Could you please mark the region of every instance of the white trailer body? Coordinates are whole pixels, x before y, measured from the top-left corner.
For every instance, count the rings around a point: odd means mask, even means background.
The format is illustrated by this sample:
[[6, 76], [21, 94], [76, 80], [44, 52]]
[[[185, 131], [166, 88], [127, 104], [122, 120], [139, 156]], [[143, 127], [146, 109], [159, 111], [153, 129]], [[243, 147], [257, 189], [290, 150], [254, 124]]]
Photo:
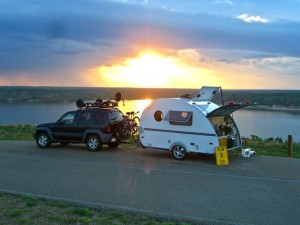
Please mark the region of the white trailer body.
[[194, 98], [163, 98], [154, 100], [146, 107], [142, 113], [140, 122], [139, 133], [140, 139], [143, 147], [148, 147], [160, 149], [171, 150], [175, 159], [183, 159], [187, 153], [196, 153], [215, 154], [215, 147], [222, 146], [227, 147], [228, 150], [233, 150], [242, 146], [241, 138], [237, 127], [233, 119], [230, 114], [237, 109], [247, 106], [246, 104], [233, 104], [220, 107], [216, 104], [210, 101], [220, 87], [203, 87]]

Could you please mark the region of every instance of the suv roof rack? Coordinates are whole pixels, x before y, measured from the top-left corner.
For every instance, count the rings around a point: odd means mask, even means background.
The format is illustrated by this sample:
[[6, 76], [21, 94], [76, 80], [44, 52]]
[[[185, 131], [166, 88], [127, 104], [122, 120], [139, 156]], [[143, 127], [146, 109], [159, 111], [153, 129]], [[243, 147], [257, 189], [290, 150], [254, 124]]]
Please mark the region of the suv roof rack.
[[114, 99], [105, 101], [103, 103], [103, 100], [99, 98], [94, 102], [85, 102], [81, 99], [76, 100], [76, 105], [79, 109], [84, 108], [113, 108], [118, 107], [118, 103], [121, 99], [121, 93], [119, 92], [117, 92]]

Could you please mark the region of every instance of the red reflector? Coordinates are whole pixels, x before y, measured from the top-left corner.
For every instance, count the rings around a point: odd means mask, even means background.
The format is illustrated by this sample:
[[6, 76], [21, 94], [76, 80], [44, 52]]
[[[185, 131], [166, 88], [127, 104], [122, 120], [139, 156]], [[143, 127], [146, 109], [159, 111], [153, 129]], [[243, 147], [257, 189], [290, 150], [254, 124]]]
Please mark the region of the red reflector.
[[251, 104], [251, 102], [249, 101], [245, 101], [244, 104]]
[[108, 134], [113, 132], [112, 126], [111, 125], [107, 125], [109, 126], [105, 127], [104, 131], [106, 132], [104, 133], [108, 133]]
[[228, 105], [232, 105], [236, 103], [234, 101], [230, 101], [229, 100]]

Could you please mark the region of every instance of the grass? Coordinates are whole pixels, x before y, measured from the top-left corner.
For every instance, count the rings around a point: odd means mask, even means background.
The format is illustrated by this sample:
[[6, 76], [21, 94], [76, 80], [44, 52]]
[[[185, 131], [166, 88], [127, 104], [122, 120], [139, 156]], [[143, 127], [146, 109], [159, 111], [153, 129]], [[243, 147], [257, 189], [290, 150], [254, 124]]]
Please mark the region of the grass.
[[1, 224], [11, 225], [16, 224], [26, 225], [29, 224], [35, 225], [36, 224], [61, 224], [65, 225], [70, 224], [86, 225], [93, 224], [120, 225], [136, 225], [134, 224], [143, 225], [173, 225], [177, 224], [182, 225], [187, 225], [191, 223], [177, 222], [166, 220], [160, 220], [142, 215], [125, 213], [124, 212], [103, 210], [95, 210], [82, 207], [74, 206], [61, 202], [57, 202], [41, 200], [31, 196], [17, 196], [5, 194], [0, 194], [0, 218]]
[[0, 125], [0, 140], [33, 140], [33, 136], [32, 135], [35, 129], [35, 126], [26, 124], [24, 125]]
[[[261, 155], [273, 156], [286, 157], [288, 156], [288, 142], [284, 141], [283, 142], [281, 138], [270, 138], [266, 140], [260, 138], [256, 136], [252, 135], [251, 138], [249, 138], [243, 139], [243, 148], [250, 148], [256, 152], [256, 154]], [[293, 142], [292, 145], [292, 157], [296, 158], [300, 158], [300, 143], [298, 142]]]

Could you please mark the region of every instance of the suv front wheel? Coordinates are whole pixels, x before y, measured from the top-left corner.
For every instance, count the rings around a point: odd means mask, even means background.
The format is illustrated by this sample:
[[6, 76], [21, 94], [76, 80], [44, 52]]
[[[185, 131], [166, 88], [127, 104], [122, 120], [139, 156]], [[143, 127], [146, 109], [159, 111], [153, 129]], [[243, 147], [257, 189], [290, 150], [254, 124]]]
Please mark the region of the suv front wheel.
[[51, 145], [51, 141], [48, 135], [49, 134], [47, 134], [43, 132], [42, 133], [38, 133], [37, 135], [36, 142], [38, 146], [38, 147], [43, 148], [47, 148]]
[[95, 152], [101, 149], [102, 147], [102, 143], [98, 136], [96, 135], [90, 135], [89, 137], [88, 135], [86, 142], [86, 146], [89, 151]]

